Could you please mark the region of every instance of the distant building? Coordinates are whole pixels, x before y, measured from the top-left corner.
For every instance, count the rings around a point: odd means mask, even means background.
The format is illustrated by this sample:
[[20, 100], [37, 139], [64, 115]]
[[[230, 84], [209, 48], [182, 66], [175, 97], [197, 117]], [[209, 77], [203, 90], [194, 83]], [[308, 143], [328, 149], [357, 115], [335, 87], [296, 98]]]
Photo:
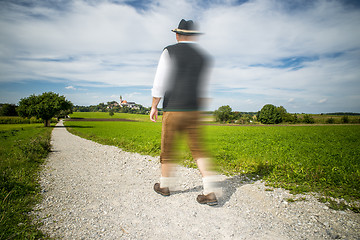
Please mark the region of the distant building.
[[122, 96], [120, 96], [120, 100], [119, 105], [121, 107], [127, 107], [131, 109], [140, 109], [139, 106], [137, 106], [135, 102], [129, 102], [125, 100], [122, 99]]

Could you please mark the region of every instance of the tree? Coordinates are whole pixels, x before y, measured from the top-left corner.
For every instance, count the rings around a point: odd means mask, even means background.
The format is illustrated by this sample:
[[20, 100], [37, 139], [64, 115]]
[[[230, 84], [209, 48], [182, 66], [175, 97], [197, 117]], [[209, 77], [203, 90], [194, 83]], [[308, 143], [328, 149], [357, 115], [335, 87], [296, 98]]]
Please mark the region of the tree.
[[74, 105], [70, 101], [66, 100], [64, 96], [60, 96], [58, 94], [51, 92], [47, 92], [40, 95], [32, 95], [26, 98], [20, 99], [19, 106], [17, 110], [20, 116], [28, 118], [31, 117], [35, 117], [44, 121], [44, 127], [50, 127], [50, 122], [51, 118], [55, 117], [60, 114], [61, 111], [68, 111], [70, 114]]
[[282, 121], [283, 121], [287, 118], [289, 114], [288, 114], [286, 109], [282, 106], [278, 107], [276, 107], [276, 109], [280, 115]]
[[3, 104], [0, 109], [0, 116], [16, 116], [18, 115], [16, 111], [16, 106], [13, 104]]
[[232, 108], [228, 105], [224, 106], [222, 106], [217, 109], [214, 113], [216, 120], [217, 121], [221, 122], [225, 122], [232, 119]]
[[275, 106], [271, 104], [266, 104], [268, 105], [264, 105], [262, 109], [260, 110], [258, 119], [261, 123], [266, 124], [276, 124], [282, 122], [282, 120], [281, 116], [279, 112]]
[[120, 113], [127, 113], [131, 110], [126, 106], [125, 106], [121, 108]]

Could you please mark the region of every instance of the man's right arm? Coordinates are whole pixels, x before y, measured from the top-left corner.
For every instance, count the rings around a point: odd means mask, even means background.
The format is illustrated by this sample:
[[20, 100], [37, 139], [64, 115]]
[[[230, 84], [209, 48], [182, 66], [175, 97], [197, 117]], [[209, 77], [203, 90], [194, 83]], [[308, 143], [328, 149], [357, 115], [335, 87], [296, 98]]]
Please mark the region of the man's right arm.
[[152, 100], [152, 105], [150, 113], [150, 120], [154, 122], [156, 122], [156, 121], [158, 117], [158, 111], [157, 107], [161, 99], [162, 98], [153, 97]]
[[165, 92], [168, 85], [169, 76], [171, 69], [171, 62], [169, 54], [167, 50], [165, 49], [161, 55], [155, 76], [152, 91], [152, 105], [150, 113], [150, 117], [151, 121], [156, 122], [158, 114], [158, 110], [157, 107], [162, 97], [164, 97]]

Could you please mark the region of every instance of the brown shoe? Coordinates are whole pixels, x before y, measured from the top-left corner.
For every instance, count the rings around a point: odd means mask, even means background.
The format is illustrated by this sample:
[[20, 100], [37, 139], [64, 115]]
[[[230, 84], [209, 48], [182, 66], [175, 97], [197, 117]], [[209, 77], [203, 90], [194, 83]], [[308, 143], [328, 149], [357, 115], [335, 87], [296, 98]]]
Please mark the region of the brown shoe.
[[155, 183], [154, 188], [155, 192], [157, 192], [157, 193], [162, 195], [163, 196], [170, 196], [170, 192], [168, 187], [162, 188], [160, 187], [160, 183]]
[[197, 199], [198, 203], [202, 204], [206, 204], [211, 206], [219, 204], [218, 203], [216, 197], [214, 193], [215, 192], [212, 192], [206, 195], [200, 194], [202, 195], [198, 195]]

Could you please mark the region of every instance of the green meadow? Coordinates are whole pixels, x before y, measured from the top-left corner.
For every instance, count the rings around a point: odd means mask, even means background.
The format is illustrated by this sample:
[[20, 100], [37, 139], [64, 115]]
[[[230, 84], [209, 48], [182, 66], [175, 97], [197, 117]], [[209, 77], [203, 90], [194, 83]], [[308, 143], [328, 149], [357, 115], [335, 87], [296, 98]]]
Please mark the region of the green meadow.
[[32, 222], [28, 214], [40, 199], [39, 193], [40, 189], [38, 182], [38, 174], [41, 165], [50, 150], [50, 137], [52, 128], [44, 128], [42, 123], [38, 124], [0, 124], [0, 218], [0, 239], [37, 239], [45, 237]]
[[[75, 112], [72, 114], [70, 114], [70, 117], [73, 118], [100, 118], [98, 119], [112, 118], [128, 119], [132, 120], [139, 121], [151, 122], [149, 118], [149, 115], [134, 114], [122, 113], [114, 113], [114, 115], [112, 116], [108, 115], [110, 114], [106, 112]], [[159, 119], [161, 119], [161, 116], [159, 116]]]
[[[225, 126], [204, 126], [205, 144], [212, 155], [219, 171], [228, 175], [241, 174], [247, 174], [266, 181], [269, 186], [290, 189], [293, 193], [310, 192], [319, 192], [327, 197], [341, 198], [351, 202], [360, 201], [360, 125], [296, 126]], [[71, 132], [80, 136], [105, 144], [117, 146], [127, 151], [158, 156], [160, 152], [161, 123], [141, 122], [75, 122], [67, 121], [65, 124]], [[180, 150], [182, 158], [186, 159], [183, 164], [191, 167], [195, 166], [191, 159], [191, 155], [185, 144]], [[126, 118], [138, 118], [128, 113]], [[358, 211], [356, 206], [350, 206], [353, 210]]]

